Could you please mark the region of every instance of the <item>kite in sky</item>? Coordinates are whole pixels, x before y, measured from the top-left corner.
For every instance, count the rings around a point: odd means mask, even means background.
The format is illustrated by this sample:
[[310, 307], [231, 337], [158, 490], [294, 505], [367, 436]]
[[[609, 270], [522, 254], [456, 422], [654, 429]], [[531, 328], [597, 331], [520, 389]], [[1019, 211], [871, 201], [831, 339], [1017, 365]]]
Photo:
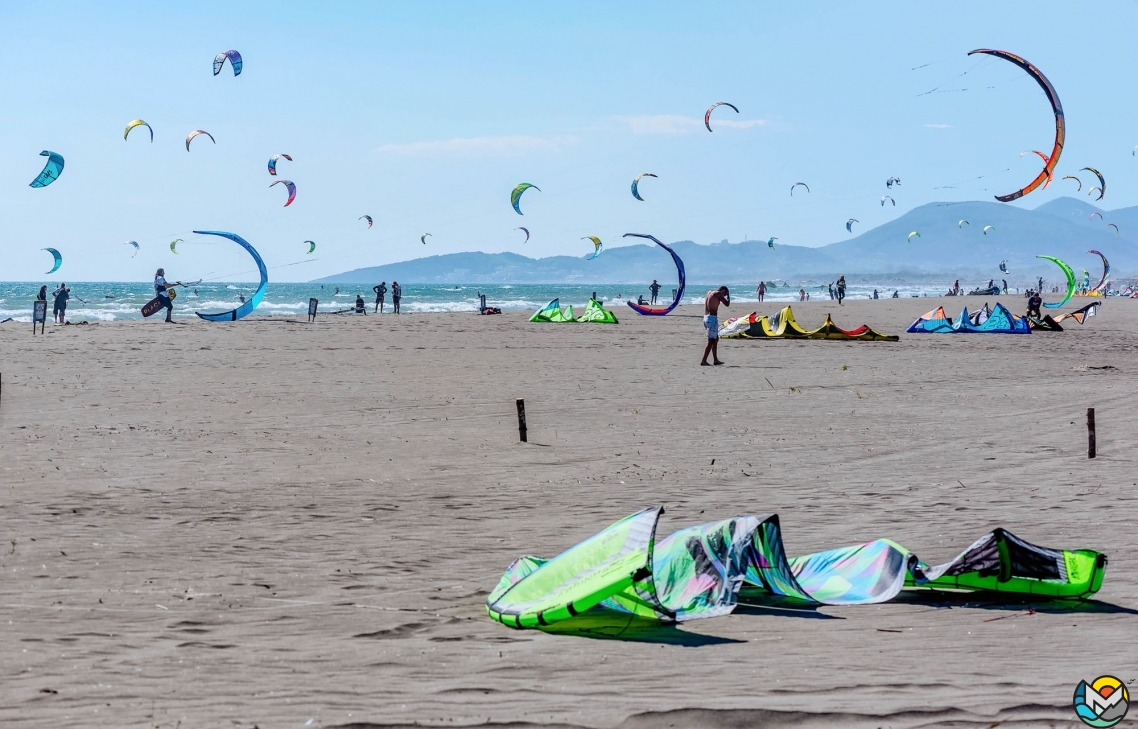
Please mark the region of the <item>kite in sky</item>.
[[1091, 291], [1097, 292], [1102, 290], [1110, 274], [1110, 265], [1104, 254], [1097, 250], [1091, 249], [1087, 253], [1096, 254], [1101, 258], [1103, 266], [1103, 273], [1101, 278], [1097, 285]]
[[190, 152], [190, 144], [192, 140], [198, 136], [203, 134], [210, 138], [213, 143], [216, 144], [216, 142], [210, 133], [204, 130], [196, 130], [187, 135], [185, 143], [187, 152]]
[[511, 203], [516, 212], [520, 215], [524, 214], [520, 209], [520, 203], [521, 195], [527, 190], [531, 188], [538, 190], [540, 192], [541, 189], [529, 183], [521, 183], [512, 190], [510, 197]]
[[770, 250], [774, 250], [775, 248], [774, 241], [778, 239], [777, 237], [770, 237], [767, 243]]
[[172, 253], [177, 254], [176, 246], [178, 242], [183, 242], [183, 239], [178, 238], [170, 242], [169, 247]]
[[124, 243], [125, 245], [129, 245], [134, 248], [134, 252], [131, 258], [134, 258], [138, 253], [140, 249], [140, 245], [135, 241], [131, 240]]
[[153, 142], [154, 135], [152, 127], [147, 123], [140, 119], [135, 119], [127, 124], [124, 133], [124, 140], [127, 140], [128, 136], [132, 129], [139, 126], [144, 126], [150, 131], [150, 141]]
[[1100, 183], [1100, 186], [1096, 188], [1092, 188], [1091, 192], [1097, 188], [1099, 191], [1099, 195], [1096, 201], [1103, 199], [1105, 192], [1105, 188], [1106, 186], [1104, 177], [1097, 169], [1089, 167], [1083, 167], [1080, 171], [1086, 170], [1091, 172], [1096, 175]]
[[64, 158], [57, 153], [45, 150], [39, 155], [49, 157], [43, 169], [35, 179], [30, 183], [30, 187], [36, 188], [40, 188], [48, 186], [58, 178], [64, 168]]
[[525, 242], [524, 240], [523, 243], [527, 243], [530, 238], [530, 233], [528, 229], [524, 227], [519, 227], [515, 229], [525, 232], [526, 236]]
[[51, 253], [54, 259], [54, 266], [45, 274], [52, 274], [60, 268], [62, 261], [62, 256], [55, 248], [43, 248], [43, 250]]
[[986, 236], [989, 230], [994, 230], [994, 226], [990, 225], [984, 226], [983, 233]]
[[797, 186], [803, 186], [809, 194], [810, 189], [806, 183], [802, 182], [796, 182], [790, 189], [791, 196], [793, 196], [794, 190]]
[[270, 187], [280, 184], [284, 184], [288, 191], [288, 198], [284, 206], [285, 207], [289, 206], [294, 200], [296, 196], [296, 186], [291, 180], [278, 180], [271, 184]]
[[246, 241], [241, 236], [231, 233], [216, 231], [195, 230], [194, 233], [200, 235], [212, 235], [227, 238], [244, 248], [252, 257], [257, 265], [260, 277], [260, 281], [257, 289], [252, 296], [236, 309], [230, 311], [211, 314], [203, 314], [199, 312], [194, 312], [202, 319], [219, 322], [226, 321], [236, 321], [251, 313], [260, 303], [264, 297], [268, 281], [267, 269], [258, 252]]
[[587, 259], [588, 260], [594, 259], [599, 256], [602, 251], [602, 242], [598, 237], [594, 236], [588, 236], [582, 237], [582, 241], [583, 240], [587, 239], [592, 241], [595, 247], [595, 250], [592, 256]]
[[292, 158], [289, 154], [275, 154], [268, 160], [268, 170], [270, 175], [276, 176], [277, 173], [276, 168], [277, 162], [279, 158], [283, 158], [292, 162]]
[[886, 181], [887, 188], [891, 189], [894, 184], [900, 185], [901, 183], [900, 178], [895, 177], [891, 177]]
[[848, 232], [852, 233], [852, 225], [855, 223], [859, 223], [860, 221], [852, 218], [847, 221], [845, 225]]
[[1006, 260], [1002, 260], [999, 264], [999, 270], [1003, 273], [1009, 273]]
[[658, 178], [658, 176], [652, 173], [643, 173], [635, 177], [631, 185], [631, 191], [634, 197], [638, 200], [643, 201], [643, 200], [638, 191], [638, 182], [644, 177], [649, 177]]
[[896, 205], [895, 200], [890, 196], [882, 196], [880, 200], [881, 206], [884, 206], [886, 200], [890, 201], [895, 208]]
[[958, 223], [958, 228], [961, 228], [963, 224], [967, 224], [971, 225], [969, 221], [965, 219], [961, 219]]
[[727, 102], [717, 102], [710, 107], [709, 107], [705, 113], [705, 125], [709, 133], [713, 131], [710, 126], [710, 117], [713, 110], [718, 106], [725, 105], [731, 108], [738, 114], [739, 112], [738, 108]]
[[361, 216], [358, 220], [366, 219], [368, 224], [368, 229], [372, 228], [373, 222], [373, 218], [369, 215], [366, 214]]
[[1081, 181], [1078, 177], [1071, 175], [1066, 175], [1061, 179], [1071, 179], [1076, 181], [1078, 185], [1077, 191], [1081, 191]]
[[1097, 211], [1095, 211], [1090, 214], [1089, 219], [1089, 220], [1093, 220], [1096, 215], [1101, 219], [1103, 219], [1103, 217], [1101, 213]]
[[1117, 225], [1112, 223], [1106, 223], [1107, 227], [1110, 227], [1114, 228], [1115, 232], [1114, 238], [1115, 237], [1116, 239], [1119, 235], [1119, 229]]
[[421, 236], [421, 240], [422, 244], [426, 244], [425, 238], [428, 237], [433, 237], [431, 233], [426, 233]]
[[314, 241], [308, 240], [303, 242], [309, 245], [309, 249], [306, 255], [311, 254], [316, 250], [316, 245]]
[[235, 50], [229, 50], [216, 55], [213, 62], [213, 75], [216, 76], [220, 73], [227, 58], [230, 62], [234, 76], [240, 75], [243, 67], [243, 61], [240, 53]]
[[917, 231], [913, 230], [915, 231], [910, 232], [910, 233], [907, 238], [907, 243], [910, 242], [912, 237], [921, 237], [921, 234]]

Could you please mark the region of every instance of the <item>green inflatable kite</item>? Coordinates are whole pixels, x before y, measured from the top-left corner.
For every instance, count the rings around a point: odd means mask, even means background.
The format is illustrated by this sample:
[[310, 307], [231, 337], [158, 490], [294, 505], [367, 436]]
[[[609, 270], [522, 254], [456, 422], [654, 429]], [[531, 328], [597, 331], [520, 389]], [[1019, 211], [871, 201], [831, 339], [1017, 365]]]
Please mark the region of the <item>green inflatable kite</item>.
[[1067, 280], [1067, 291], [1063, 300], [1057, 303], [1044, 303], [1043, 306], [1047, 308], [1058, 308], [1070, 301], [1076, 289], [1077, 285], [1076, 275], [1070, 266], [1063, 261], [1053, 256], [1041, 255], [1037, 255], [1037, 258], [1049, 260], [1053, 262], [1061, 268], [1065, 275]]

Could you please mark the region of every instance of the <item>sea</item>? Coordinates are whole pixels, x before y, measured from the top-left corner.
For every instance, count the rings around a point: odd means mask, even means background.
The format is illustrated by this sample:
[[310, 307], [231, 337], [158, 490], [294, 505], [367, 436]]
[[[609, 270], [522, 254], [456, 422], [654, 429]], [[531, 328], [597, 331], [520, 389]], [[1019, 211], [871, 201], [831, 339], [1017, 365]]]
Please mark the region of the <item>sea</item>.
[[[471, 312], [479, 310], [479, 294], [485, 294], [487, 305], [507, 310], [537, 310], [556, 297], [564, 307], [571, 304], [582, 307], [593, 294], [609, 308], [623, 307], [626, 301], [650, 296], [647, 285], [611, 284], [585, 285], [534, 284], [476, 285], [431, 284], [404, 284], [401, 308], [404, 313]], [[135, 282], [68, 282], [71, 295], [66, 312], [68, 322], [100, 322], [141, 319], [141, 307], [154, 297], [152, 284]], [[357, 294], [362, 296], [372, 312], [375, 297], [368, 284], [269, 283], [255, 316], [306, 317], [310, 298], [318, 299], [321, 314], [352, 308]], [[199, 311], [206, 313], [233, 310], [256, 291], [256, 283], [210, 283], [179, 289], [174, 305], [173, 317], [192, 318]], [[42, 282], [0, 282], [0, 320], [31, 321], [33, 302]], [[893, 282], [882, 286], [854, 285], [847, 288], [847, 299], [872, 298], [875, 287], [882, 299], [897, 291], [900, 297], [940, 296], [948, 286], [926, 282], [901, 286]], [[798, 302], [800, 288], [809, 292], [812, 301], [829, 298], [826, 285], [777, 284], [767, 289], [767, 302]], [[684, 298], [684, 304], [700, 304], [706, 292], [720, 284], [688, 284]], [[754, 287], [734, 287], [732, 291], [733, 303], [758, 302]], [[660, 302], [671, 302], [674, 289], [666, 285], [660, 290]], [[50, 293], [59, 283], [48, 284], [49, 308], [51, 303]], [[390, 292], [386, 306], [390, 310]]]

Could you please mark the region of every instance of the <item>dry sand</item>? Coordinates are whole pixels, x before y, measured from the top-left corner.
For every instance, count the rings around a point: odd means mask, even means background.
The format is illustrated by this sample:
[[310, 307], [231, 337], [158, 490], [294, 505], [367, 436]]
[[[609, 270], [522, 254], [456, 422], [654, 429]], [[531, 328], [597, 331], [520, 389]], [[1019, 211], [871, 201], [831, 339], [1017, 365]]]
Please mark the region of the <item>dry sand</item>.
[[[725, 367], [698, 367], [703, 341], [698, 309], [650, 319], [617, 307], [620, 326], [527, 324], [525, 314], [323, 317], [314, 324], [255, 318], [234, 324], [135, 322], [52, 328], [34, 339], [25, 323], [0, 325], [0, 539], [0, 725], [7, 727], [277, 727], [508, 723], [599, 727], [776, 726], [1079, 726], [1069, 705], [1076, 682], [1106, 673], [1136, 679], [1138, 583], [1135, 570], [1138, 302], [1109, 300], [1098, 317], [1060, 334], [905, 336], [904, 326], [936, 303], [935, 299], [795, 304], [798, 321], [816, 327], [830, 310], [839, 324], [902, 334], [901, 342], [724, 341]], [[924, 599], [799, 613], [752, 610], [672, 628], [630, 630], [618, 640], [511, 630], [487, 619], [483, 600], [509, 562], [525, 553], [551, 556], [635, 510], [661, 502], [668, 507], [660, 531], [749, 512], [778, 512], [791, 555], [890, 536], [932, 563], [946, 560], [996, 525], [1043, 546], [1100, 549], [1111, 558], [1100, 599], [1076, 610]], [[1097, 407], [1099, 458], [1087, 460], [1085, 408]], [[518, 443], [514, 398], [526, 399], [531, 443]]]

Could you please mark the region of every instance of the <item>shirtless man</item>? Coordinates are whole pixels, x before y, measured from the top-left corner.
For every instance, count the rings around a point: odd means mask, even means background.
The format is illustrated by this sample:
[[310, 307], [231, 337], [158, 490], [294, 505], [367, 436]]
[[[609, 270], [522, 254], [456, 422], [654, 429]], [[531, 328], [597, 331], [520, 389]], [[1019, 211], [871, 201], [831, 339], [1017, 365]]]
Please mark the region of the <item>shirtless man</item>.
[[724, 363], [718, 359], [717, 350], [719, 325], [718, 320], [719, 305], [730, 306], [730, 296], [728, 287], [722, 285], [718, 290], [708, 292], [705, 298], [705, 314], [703, 318], [704, 325], [707, 330], [708, 340], [701, 363], [702, 366], [708, 366], [707, 358], [710, 353], [713, 357], [713, 365], [720, 365]]

